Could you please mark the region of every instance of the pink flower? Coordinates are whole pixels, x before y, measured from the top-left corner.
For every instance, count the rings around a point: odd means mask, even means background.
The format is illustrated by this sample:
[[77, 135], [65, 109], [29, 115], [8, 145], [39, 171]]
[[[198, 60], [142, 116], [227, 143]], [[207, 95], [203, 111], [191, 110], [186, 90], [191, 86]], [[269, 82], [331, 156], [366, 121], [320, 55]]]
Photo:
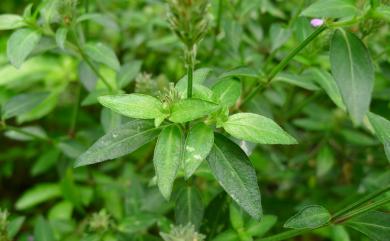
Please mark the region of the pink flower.
[[313, 27], [318, 27], [323, 25], [324, 24], [324, 20], [315, 18], [316, 19], [312, 19], [310, 22]]

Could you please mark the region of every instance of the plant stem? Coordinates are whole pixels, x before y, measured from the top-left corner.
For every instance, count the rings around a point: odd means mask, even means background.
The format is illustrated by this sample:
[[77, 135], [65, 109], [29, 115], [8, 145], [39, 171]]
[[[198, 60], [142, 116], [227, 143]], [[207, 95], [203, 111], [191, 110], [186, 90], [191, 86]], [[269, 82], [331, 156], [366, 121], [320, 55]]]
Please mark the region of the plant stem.
[[193, 80], [193, 66], [188, 66], [187, 71], [188, 86], [187, 87], [187, 98], [191, 98], [192, 96]]
[[242, 102], [241, 105], [244, 105], [248, 103], [255, 95], [258, 91], [261, 91], [268, 87], [269, 85], [278, 73], [283, 70], [294, 57], [312, 41], [328, 27], [324, 25], [315, 30], [314, 32], [303, 41], [284, 58], [279, 64], [275, 66], [267, 76], [264, 82], [261, 82], [257, 84], [257, 85], [248, 95]]
[[339, 224], [337, 223], [342, 223], [354, 217], [366, 212], [370, 211], [379, 207], [385, 204], [390, 202], [390, 197], [387, 197], [375, 202], [374, 202], [355, 210], [353, 210], [345, 215], [343, 216], [342, 216], [334, 221], [332, 222]]
[[81, 92], [81, 88], [80, 83], [77, 83], [76, 98], [74, 105], [71, 121], [70, 126], [68, 133], [68, 135], [70, 138], [74, 138], [76, 125], [79, 111], [80, 107]]
[[89, 58], [85, 53], [81, 45], [80, 41], [76, 32], [75, 29], [72, 29], [72, 32], [74, 36], [75, 40], [75, 44], [82, 58], [88, 65], [92, 70], [103, 82], [107, 88], [110, 92], [113, 92], [113, 89], [107, 80], [99, 71], [92, 62]]
[[390, 185], [387, 185], [387, 186], [372, 193], [355, 202], [340, 210], [335, 213], [332, 218], [333, 220], [337, 219], [343, 215], [347, 213], [357, 207], [360, 206], [365, 203], [382, 194], [388, 191], [390, 191]]
[[193, 47], [188, 47], [185, 54], [186, 54], [187, 75], [187, 98], [191, 98], [192, 97], [193, 83], [193, 75], [195, 62], [196, 56], [196, 46], [191, 46]]

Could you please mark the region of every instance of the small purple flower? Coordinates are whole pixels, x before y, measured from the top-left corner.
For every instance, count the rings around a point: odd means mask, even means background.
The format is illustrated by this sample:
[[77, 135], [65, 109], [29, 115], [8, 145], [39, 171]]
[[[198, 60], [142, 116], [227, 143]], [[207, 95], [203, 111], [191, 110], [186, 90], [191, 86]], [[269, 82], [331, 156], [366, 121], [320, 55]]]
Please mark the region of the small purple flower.
[[316, 18], [314, 20], [313, 18], [310, 22], [313, 27], [319, 27], [323, 25], [324, 24], [324, 20]]

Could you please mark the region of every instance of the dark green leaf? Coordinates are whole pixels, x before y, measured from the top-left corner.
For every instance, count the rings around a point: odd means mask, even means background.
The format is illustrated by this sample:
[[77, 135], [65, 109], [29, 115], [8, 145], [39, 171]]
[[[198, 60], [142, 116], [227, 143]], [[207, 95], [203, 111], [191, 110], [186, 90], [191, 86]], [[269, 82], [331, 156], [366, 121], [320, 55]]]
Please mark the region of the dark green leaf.
[[84, 153], [79, 157], [75, 165], [76, 167], [81, 166], [88, 165], [116, 158], [130, 153], [136, 150], [140, 147], [156, 138], [160, 132], [162, 128], [156, 128], [152, 120], [133, 120], [113, 130], [101, 138], [94, 144]]
[[324, 207], [316, 205], [310, 205], [312, 206], [307, 206], [302, 209], [295, 215], [289, 219], [288, 219], [284, 225], [285, 228], [300, 229], [313, 228], [317, 228], [322, 226], [326, 224], [330, 221], [331, 217], [330, 213]]
[[345, 224], [364, 234], [373, 240], [378, 241], [388, 241], [390, 236], [390, 214], [382, 212], [375, 211], [371, 211], [358, 216], [350, 220]]
[[262, 215], [261, 199], [255, 171], [249, 159], [243, 150], [232, 141], [220, 134], [215, 134], [215, 143], [207, 159], [212, 172], [220, 184], [232, 198], [236, 202], [250, 215], [256, 219], [260, 219]]
[[172, 191], [173, 183], [176, 177], [177, 172], [181, 164], [183, 156], [183, 149], [184, 139], [183, 134], [180, 128], [176, 125], [172, 125], [163, 129], [159, 137], [155, 148], [153, 161], [156, 173], [157, 179], [157, 183], [160, 190], [165, 199], [169, 200]]
[[332, 69], [332, 73], [335, 78], [348, 111], [355, 124], [360, 124], [369, 109], [374, 82], [374, 71], [370, 56], [368, 51], [364, 44], [354, 34], [340, 30], [336, 30], [331, 41], [330, 56], [331, 65]]
[[229, 119], [223, 124], [223, 128], [231, 135], [239, 139], [261, 144], [295, 144], [298, 142], [287, 133], [272, 120], [266, 117], [259, 115], [251, 113], [240, 113], [230, 116]]
[[212, 102], [202, 100], [198, 99], [184, 99], [174, 104], [171, 111], [171, 115], [169, 118], [172, 122], [179, 123], [183, 123], [197, 119], [203, 117], [216, 111], [219, 107], [218, 105]]
[[178, 195], [176, 202], [175, 209], [175, 214], [176, 224], [185, 226], [190, 223], [195, 226], [196, 229], [198, 229], [200, 225], [203, 218], [204, 208], [201, 198], [200, 194], [195, 187], [184, 187], [179, 190]]
[[16, 68], [20, 68], [23, 63], [30, 54], [34, 49], [40, 40], [41, 38], [41, 34], [35, 30], [29, 29], [20, 29], [13, 33], [9, 39], [7, 43], [7, 55], [9, 60]]
[[189, 132], [186, 139], [184, 154], [184, 169], [186, 178], [189, 178], [196, 170], [209, 153], [213, 145], [214, 140], [214, 136], [213, 131], [210, 127], [202, 123], [199, 123], [192, 127]]

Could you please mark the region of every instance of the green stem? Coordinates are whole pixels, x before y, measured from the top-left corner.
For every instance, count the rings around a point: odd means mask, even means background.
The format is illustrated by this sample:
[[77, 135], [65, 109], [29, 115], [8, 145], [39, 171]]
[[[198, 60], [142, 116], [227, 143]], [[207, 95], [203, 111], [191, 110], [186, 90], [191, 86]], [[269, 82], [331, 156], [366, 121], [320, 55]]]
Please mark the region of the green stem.
[[337, 219], [343, 215], [367, 202], [384, 193], [388, 191], [390, 191], [390, 185], [387, 185], [387, 186], [372, 193], [355, 202], [340, 210], [335, 213], [332, 218], [333, 220]]
[[113, 89], [107, 80], [99, 71], [92, 62], [86, 54], [83, 49], [81, 45], [80, 41], [76, 32], [73, 28], [72, 30], [75, 40], [75, 44], [82, 58], [92, 70], [103, 82], [107, 88], [110, 92], [113, 92]]
[[255, 95], [258, 91], [261, 91], [268, 87], [269, 85], [278, 73], [283, 70], [294, 57], [311, 42], [318, 36], [326, 29], [327, 29], [327, 26], [323, 25], [315, 30], [314, 32], [303, 41], [294, 49], [276, 66], [275, 66], [267, 76], [264, 82], [260, 82], [248, 95], [242, 102], [241, 105], [244, 105], [248, 103]]
[[342, 216], [334, 221], [332, 222], [337, 223], [342, 223], [352, 218], [361, 214], [375, 209], [381, 206], [390, 202], [390, 197], [385, 197], [387, 198], [384, 198], [375, 202], [369, 204], [358, 209], [352, 211], [343, 216]]
[[187, 77], [188, 81], [187, 85], [188, 83], [187, 90], [187, 98], [191, 98], [192, 97], [193, 81], [193, 68], [194, 70], [193, 64], [190, 64], [187, 68]]
[[77, 120], [80, 107], [81, 93], [81, 88], [80, 83], [77, 84], [76, 97], [76, 102], [75, 100], [72, 116], [70, 126], [68, 133], [68, 136], [71, 138], [73, 138], [75, 134], [75, 131]]

